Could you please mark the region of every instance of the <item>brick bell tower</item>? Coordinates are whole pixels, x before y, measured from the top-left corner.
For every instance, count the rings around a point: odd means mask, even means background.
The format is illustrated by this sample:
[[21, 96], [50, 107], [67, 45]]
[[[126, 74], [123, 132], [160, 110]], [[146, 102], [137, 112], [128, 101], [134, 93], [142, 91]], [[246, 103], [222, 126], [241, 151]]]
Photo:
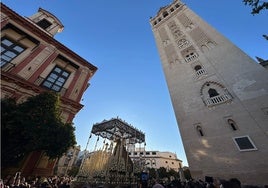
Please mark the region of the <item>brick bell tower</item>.
[[268, 73], [266, 69], [255, 61], [209, 25], [183, 3], [178, 0], [174, 0], [171, 4], [161, 8], [155, 17], [151, 18], [150, 22], [157, 46], [176, 117], [192, 176], [196, 179], [207, 176], [218, 177], [223, 179], [238, 178], [244, 184], [268, 184], [268, 177], [268, 108]]

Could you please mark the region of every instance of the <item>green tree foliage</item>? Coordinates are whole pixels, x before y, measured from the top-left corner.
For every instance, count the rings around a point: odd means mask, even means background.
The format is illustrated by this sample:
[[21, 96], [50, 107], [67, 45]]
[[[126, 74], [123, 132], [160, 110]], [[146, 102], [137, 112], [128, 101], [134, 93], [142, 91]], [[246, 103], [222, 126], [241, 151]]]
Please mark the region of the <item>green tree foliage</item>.
[[149, 177], [152, 178], [156, 178], [156, 170], [153, 168], [148, 168], [149, 173]]
[[191, 174], [189, 169], [185, 169], [183, 170], [185, 178], [185, 179], [189, 180], [192, 179]]
[[167, 177], [168, 177], [167, 171], [165, 167], [159, 167], [161, 168], [157, 169], [158, 175], [160, 179]]
[[2, 165], [13, 165], [18, 162], [28, 153], [34, 151], [44, 151], [48, 157], [52, 159], [59, 157], [71, 147], [76, 144], [74, 132], [75, 129], [71, 123], [63, 123], [60, 117], [59, 104], [60, 101], [59, 96], [54, 93], [47, 92], [31, 97], [25, 102], [17, 105], [14, 99], [5, 99], [1, 100], [1, 117], [2, 115], [1, 124], [2, 124], [1, 129], [2, 134], [1, 138], [2, 148]]
[[171, 169], [167, 172], [168, 176], [169, 177], [174, 176], [172, 177], [178, 178], [179, 176], [178, 172], [177, 172], [173, 169]]
[[268, 2], [257, 0], [244, 0], [242, 1], [246, 4], [244, 5], [248, 5], [252, 7], [252, 11], [251, 14], [256, 15], [254, 14], [258, 14], [261, 10], [268, 9]]

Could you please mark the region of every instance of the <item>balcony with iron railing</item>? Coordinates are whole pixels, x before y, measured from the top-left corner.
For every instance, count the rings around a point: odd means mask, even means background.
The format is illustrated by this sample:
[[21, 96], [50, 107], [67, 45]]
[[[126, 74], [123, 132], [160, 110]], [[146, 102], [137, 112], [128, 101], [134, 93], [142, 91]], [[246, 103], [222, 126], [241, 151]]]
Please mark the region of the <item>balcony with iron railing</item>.
[[56, 92], [60, 94], [60, 96], [64, 96], [67, 90], [66, 88], [62, 87], [58, 90], [60, 91], [55, 90], [51, 88], [49, 88], [41, 84], [44, 82], [45, 78], [44, 78], [40, 76], [39, 75], [37, 79], [36, 79], [34, 83], [35, 85], [40, 86], [49, 90], [51, 90]]
[[232, 99], [231, 95], [227, 93], [224, 93], [224, 94], [216, 96], [206, 99], [206, 101], [205, 102], [208, 107], [209, 107], [220, 104], [228, 102], [230, 102]]
[[191, 53], [185, 56], [185, 61], [188, 62], [192, 61], [198, 58], [198, 55], [195, 53]]
[[196, 71], [196, 74], [198, 77], [204, 74], [206, 74], [206, 71], [204, 69], [200, 69]]

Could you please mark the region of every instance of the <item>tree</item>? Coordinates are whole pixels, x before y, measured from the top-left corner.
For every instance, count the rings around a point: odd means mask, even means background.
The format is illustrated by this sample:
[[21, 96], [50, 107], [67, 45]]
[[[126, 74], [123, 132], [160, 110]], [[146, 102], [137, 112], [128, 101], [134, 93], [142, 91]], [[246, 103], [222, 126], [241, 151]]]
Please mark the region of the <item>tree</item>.
[[248, 5], [252, 7], [252, 11], [251, 14], [256, 15], [254, 14], [258, 14], [261, 10], [268, 9], [268, 2], [256, 0], [244, 0], [242, 1], [246, 4], [244, 5]]
[[159, 167], [161, 168], [157, 169], [158, 174], [160, 179], [164, 178], [168, 176], [167, 173], [167, 171], [165, 167]]
[[169, 177], [173, 176], [174, 178], [178, 178], [179, 176], [178, 172], [177, 172], [173, 169], [171, 169], [167, 172], [168, 176]]
[[191, 174], [189, 169], [188, 168], [183, 170], [185, 178], [185, 179], [189, 180], [192, 179]]
[[155, 178], [156, 178], [156, 169], [154, 168], [148, 168], [149, 174], [150, 179]]
[[31, 97], [25, 102], [17, 105], [14, 99], [5, 99], [1, 100], [1, 108], [2, 122], [1, 130], [2, 134], [1, 138], [2, 148], [2, 165], [9, 166], [17, 163], [28, 153], [34, 151], [44, 151], [47, 156], [52, 159], [62, 156], [68, 149], [76, 144], [74, 131], [75, 129], [71, 123], [63, 123], [60, 116], [59, 106], [60, 100], [57, 94], [49, 92], [45, 92], [35, 96]]

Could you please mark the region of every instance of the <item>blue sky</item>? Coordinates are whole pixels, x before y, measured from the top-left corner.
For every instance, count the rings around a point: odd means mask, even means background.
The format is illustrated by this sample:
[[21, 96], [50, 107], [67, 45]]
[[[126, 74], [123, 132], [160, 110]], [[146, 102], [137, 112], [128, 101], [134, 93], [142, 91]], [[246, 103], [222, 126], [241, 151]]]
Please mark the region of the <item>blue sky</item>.
[[[146, 137], [146, 150], [154, 150], [175, 152], [184, 165], [188, 165], [179, 133], [175, 116], [162, 69], [160, 60], [149, 21], [149, 18], [155, 16], [160, 7], [170, 4], [173, 0], [117, 0], [113, 1], [71, 0], [1, 0], [11, 9], [23, 16], [32, 16], [40, 7], [52, 13], [62, 22], [65, 27], [62, 33], [57, 34], [55, 38], [62, 43], [97, 67], [99, 69], [90, 81], [90, 86], [85, 93], [81, 102], [85, 106], [75, 117], [74, 122], [76, 129], [76, 137], [78, 145], [81, 145], [81, 149], [85, 149], [87, 141], [93, 124], [119, 116], [122, 119], [145, 133]], [[202, 1], [198, 0], [184, 0], [188, 7], [194, 11], [212, 26], [254, 59], [256, 55], [268, 60], [268, 41], [263, 38], [262, 34], [268, 34], [268, 10], [254, 16], [250, 14], [250, 7], [244, 5], [241, 0], [223, 0], [219, 1], [211, 0]], [[94, 141], [92, 139], [87, 150], [93, 150]]]

